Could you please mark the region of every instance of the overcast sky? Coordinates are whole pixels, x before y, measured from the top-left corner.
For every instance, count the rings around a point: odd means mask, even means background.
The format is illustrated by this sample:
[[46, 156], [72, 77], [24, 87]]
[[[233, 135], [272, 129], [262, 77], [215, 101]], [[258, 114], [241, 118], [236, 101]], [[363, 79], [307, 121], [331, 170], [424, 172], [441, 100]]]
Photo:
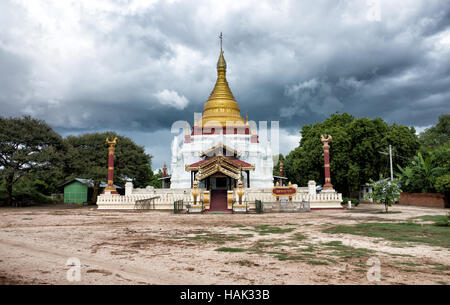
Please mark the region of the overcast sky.
[[193, 120], [193, 112], [201, 112], [216, 80], [216, 64], [219, 53], [218, 33], [223, 32], [224, 51], [228, 66], [227, 77], [243, 116], [247, 113], [250, 120], [280, 121], [281, 152], [285, 154], [298, 145], [301, 125], [320, 121], [336, 111], [373, 118], [378, 116], [390, 123], [404, 124], [422, 129], [437, 123], [439, 114], [450, 113], [450, 2], [438, 0], [399, 0], [223, 1], [190, 1], [22, 0], [0, 0], [0, 116], [30, 115], [45, 120], [62, 135], [111, 130], [131, 138], [153, 156], [153, 169], [161, 167], [164, 162], [170, 163], [171, 124], [177, 120]]

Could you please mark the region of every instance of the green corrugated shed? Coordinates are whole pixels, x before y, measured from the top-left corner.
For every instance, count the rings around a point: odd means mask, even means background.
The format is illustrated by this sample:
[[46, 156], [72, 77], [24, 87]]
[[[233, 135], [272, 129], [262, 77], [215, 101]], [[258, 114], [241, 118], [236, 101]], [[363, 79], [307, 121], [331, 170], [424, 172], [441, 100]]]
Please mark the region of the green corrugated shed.
[[[88, 198], [90, 200], [92, 196], [94, 184], [93, 186], [93, 180], [89, 179], [75, 178], [68, 181], [58, 186], [59, 187], [64, 187], [64, 203], [84, 203], [88, 202]], [[107, 186], [107, 183], [101, 181], [100, 185], [99, 194], [101, 193], [103, 189]], [[121, 187], [114, 184], [114, 187], [118, 190], [122, 189]]]
[[79, 182], [80, 181], [74, 181], [64, 186], [64, 203], [83, 203], [87, 202], [88, 194], [88, 186]]

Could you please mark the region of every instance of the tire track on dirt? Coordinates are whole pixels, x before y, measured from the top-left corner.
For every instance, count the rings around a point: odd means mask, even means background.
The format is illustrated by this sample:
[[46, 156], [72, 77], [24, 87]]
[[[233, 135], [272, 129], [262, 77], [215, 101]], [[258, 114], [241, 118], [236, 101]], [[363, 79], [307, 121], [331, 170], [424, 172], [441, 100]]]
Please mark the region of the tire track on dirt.
[[[82, 266], [88, 266], [97, 270], [104, 270], [119, 278], [124, 279], [132, 283], [159, 284], [184, 284], [189, 281], [191, 283], [196, 280], [191, 274], [188, 278], [178, 274], [170, 274], [169, 270], [153, 265], [151, 269], [147, 268], [137, 267], [122, 265], [122, 267], [118, 261], [101, 260], [79, 253], [69, 253], [65, 251], [57, 250], [36, 245], [9, 240], [4, 239], [0, 239], [0, 252], [6, 251], [10, 255], [14, 254], [25, 255], [29, 261], [34, 259], [34, 264], [38, 263], [40, 269], [52, 269], [59, 268], [59, 271], [70, 269], [65, 265], [68, 258], [73, 257], [80, 259]], [[115, 283], [117, 282], [114, 278], [106, 279], [101, 281], [104, 283]], [[56, 283], [63, 284], [69, 284], [65, 277]], [[39, 279], [39, 273], [33, 276]], [[82, 275], [82, 281], [78, 284], [84, 284]], [[95, 280], [94, 283], [102, 284]], [[200, 282], [206, 282], [203, 278]], [[5, 259], [3, 263], [8, 263]]]

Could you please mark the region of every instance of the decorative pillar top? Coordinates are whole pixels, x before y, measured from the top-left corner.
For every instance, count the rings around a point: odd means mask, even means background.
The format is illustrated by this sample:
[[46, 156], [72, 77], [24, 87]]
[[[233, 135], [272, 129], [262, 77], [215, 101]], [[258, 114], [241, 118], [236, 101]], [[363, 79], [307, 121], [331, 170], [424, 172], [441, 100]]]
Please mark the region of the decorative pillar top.
[[110, 146], [108, 147], [114, 147], [117, 143], [117, 137], [114, 137], [114, 138], [111, 142], [107, 136], [106, 140], [106, 144]]
[[327, 144], [330, 142], [332, 142], [332, 136], [330, 135], [328, 135], [326, 139], [324, 135], [321, 135], [321, 141], [324, 145], [323, 147], [327, 149], [328, 149], [331, 147]]
[[163, 166], [162, 177], [167, 177], [167, 167], [165, 162]]

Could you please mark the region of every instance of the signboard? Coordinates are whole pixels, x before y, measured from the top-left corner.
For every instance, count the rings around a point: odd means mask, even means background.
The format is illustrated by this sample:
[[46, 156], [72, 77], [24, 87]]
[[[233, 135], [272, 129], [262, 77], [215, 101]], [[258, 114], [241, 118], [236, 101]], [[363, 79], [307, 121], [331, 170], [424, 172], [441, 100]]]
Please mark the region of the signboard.
[[297, 188], [293, 187], [290, 185], [288, 186], [276, 186], [273, 188], [272, 189], [272, 195], [276, 197], [276, 201], [280, 201], [280, 197], [289, 197], [288, 201], [292, 201], [292, 197], [295, 196], [297, 192]]
[[297, 189], [293, 187], [287, 186], [288, 187], [277, 186], [272, 189], [272, 195], [277, 196], [293, 196], [297, 193]]

